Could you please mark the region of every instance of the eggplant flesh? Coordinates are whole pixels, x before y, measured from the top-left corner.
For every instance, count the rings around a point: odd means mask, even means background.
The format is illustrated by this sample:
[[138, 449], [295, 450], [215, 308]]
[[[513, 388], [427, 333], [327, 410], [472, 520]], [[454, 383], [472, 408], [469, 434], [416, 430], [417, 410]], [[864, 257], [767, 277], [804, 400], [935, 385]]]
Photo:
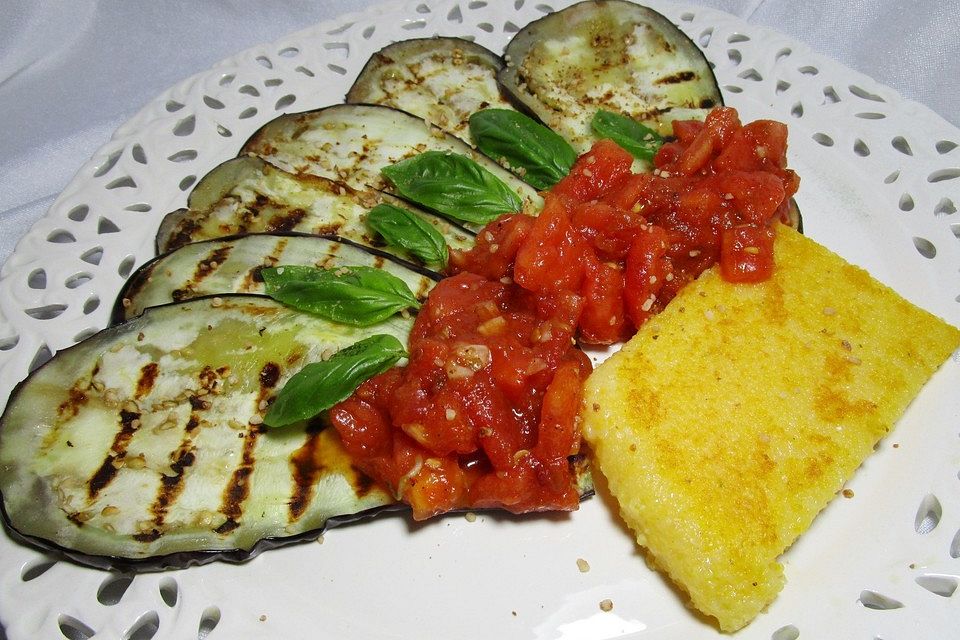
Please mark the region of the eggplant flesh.
[[281, 265], [302, 265], [330, 268], [349, 266], [367, 266], [382, 270], [403, 280], [419, 300], [424, 300], [430, 290], [442, 276], [438, 273], [403, 262], [383, 252], [337, 238], [303, 235], [253, 234], [189, 244], [146, 263], [130, 276], [118, 296], [113, 315], [115, 322], [121, 322], [140, 314], [149, 307], [210, 295], [233, 293], [264, 294], [265, 290], [260, 271], [265, 267]]
[[389, 45], [371, 56], [346, 95], [346, 102], [386, 105], [409, 112], [471, 144], [469, 118], [473, 113], [486, 108], [513, 109], [510, 101], [503, 96], [496, 77], [504, 65], [501, 57], [475, 42], [453, 37], [435, 37], [400, 41]]
[[724, 103], [710, 65], [696, 44], [664, 16], [652, 10], [625, 0], [600, 0], [582, 2], [539, 19], [518, 32], [505, 49], [506, 66], [498, 76], [504, 89], [516, 100], [527, 107], [548, 126], [565, 138], [581, 153], [589, 149], [595, 139], [590, 127], [591, 120], [598, 109], [620, 113], [644, 123], [666, 135], [672, 132], [672, 120], [704, 117], [710, 108]]
[[290, 376], [301, 368], [367, 336], [386, 332], [405, 342], [413, 320], [397, 317], [371, 328], [348, 327], [294, 311], [263, 296], [238, 296], [206, 298], [153, 308], [128, 323], [107, 329], [57, 354], [16, 388], [0, 421], [0, 496], [6, 525], [19, 536], [99, 566], [159, 568], [202, 561], [192, 554], [228, 554], [241, 559], [264, 540], [295, 538], [322, 529], [330, 518], [346, 518], [395, 503], [393, 496], [355, 469], [334, 432], [320, 418], [272, 431], [260, 424], [268, 404]]
[[391, 186], [380, 174], [380, 169], [429, 150], [450, 152], [469, 157], [506, 183], [523, 200], [523, 212], [534, 215], [542, 208], [543, 201], [534, 188], [519, 179], [495, 162], [476, 151], [463, 141], [408, 113], [385, 106], [348, 104], [331, 106], [319, 110], [281, 116], [268, 123], [252, 136], [241, 152], [255, 155], [289, 172], [314, 175], [341, 181], [355, 189], [372, 188], [391, 192]]
[[[421, 210], [390, 195], [370, 190], [358, 190], [326, 178], [308, 175], [295, 175], [273, 166], [258, 158], [245, 156], [222, 163], [199, 181], [189, 196], [188, 207], [168, 214], [161, 223], [156, 239], [157, 251], [161, 254], [193, 242], [249, 233], [277, 233], [290, 232], [337, 236], [371, 246], [380, 244], [378, 237], [365, 226], [365, 217], [370, 208], [384, 202], [410, 210], [434, 227], [452, 248], [467, 249], [473, 245], [473, 234], [464, 228], [435, 214]], [[417, 260], [402, 249], [392, 247], [384, 249], [405, 259]]]

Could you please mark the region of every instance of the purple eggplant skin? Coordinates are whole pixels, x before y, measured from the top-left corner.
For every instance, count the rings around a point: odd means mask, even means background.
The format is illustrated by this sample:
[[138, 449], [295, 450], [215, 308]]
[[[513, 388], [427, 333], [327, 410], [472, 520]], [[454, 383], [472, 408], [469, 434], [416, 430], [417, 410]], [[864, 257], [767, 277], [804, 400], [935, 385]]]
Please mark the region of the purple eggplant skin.
[[383, 514], [400, 513], [410, 510], [406, 504], [396, 503], [370, 509], [353, 514], [329, 518], [324, 527], [290, 536], [263, 538], [250, 549], [184, 551], [150, 557], [134, 559], [116, 556], [87, 554], [66, 548], [48, 540], [24, 535], [13, 527], [0, 499], [0, 516], [5, 532], [12, 540], [58, 559], [101, 570], [125, 573], [151, 573], [183, 569], [194, 566], [200, 566], [216, 562], [224, 562], [230, 564], [244, 564], [264, 552], [291, 545], [314, 541], [331, 528], [361, 522]]

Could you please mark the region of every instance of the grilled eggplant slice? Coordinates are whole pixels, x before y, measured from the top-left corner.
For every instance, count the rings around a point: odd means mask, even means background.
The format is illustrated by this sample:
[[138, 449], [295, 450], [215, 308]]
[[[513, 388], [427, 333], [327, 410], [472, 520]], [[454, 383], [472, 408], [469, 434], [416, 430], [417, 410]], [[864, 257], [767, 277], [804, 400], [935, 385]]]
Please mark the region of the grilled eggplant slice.
[[496, 78], [504, 65], [500, 56], [474, 42], [450, 36], [400, 41], [389, 45], [371, 56], [346, 95], [346, 102], [387, 105], [411, 113], [472, 144], [468, 122], [471, 114], [486, 108], [511, 109], [511, 104], [502, 94]]
[[240, 295], [200, 299], [153, 308], [130, 322], [106, 330], [57, 354], [16, 388], [0, 421], [0, 491], [6, 525], [17, 535], [94, 566], [151, 570], [221, 559], [243, 560], [260, 549], [319, 530], [330, 520], [353, 516], [396, 502], [391, 496], [353, 468], [334, 432], [317, 419], [278, 430], [268, 430], [260, 423], [268, 402], [292, 374], [308, 363], [374, 333], [389, 333], [405, 341], [413, 321], [398, 317], [369, 329], [343, 326], [291, 310], [265, 297]]
[[493, 161], [472, 149], [463, 141], [406, 112], [379, 105], [350, 105], [334, 105], [315, 111], [281, 116], [266, 124], [245, 145], [242, 152], [253, 154], [290, 172], [315, 175], [341, 181], [356, 189], [373, 188], [390, 192], [392, 188], [380, 174], [380, 169], [428, 150], [452, 152], [471, 158], [499, 178], [521, 197], [524, 212], [535, 215], [542, 207], [543, 201], [534, 189]]
[[241, 293], [263, 294], [264, 284], [260, 271], [263, 267], [283, 264], [315, 266], [329, 268], [344, 266], [367, 266], [381, 269], [403, 280], [421, 301], [442, 276], [438, 273], [404, 262], [384, 252], [337, 238], [288, 234], [284, 235], [255, 234], [189, 244], [144, 264], [127, 281], [119, 294], [113, 313], [114, 322], [121, 322], [140, 314], [145, 308], [214, 294]]
[[620, 113], [642, 122], [666, 135], [671, 132], [670, 122], [677, 119], [703, 118], [710, 108], [723, 104], [720, 91], [708, 62], [695, 43], [665, 17], [650, 9], [625, 0], [597, 0], [580, 3], [537, 20], [518, 32], [505, 49], [506, 66], [498, 76], [505, 90], [534, 113], [548, 126], [567, 139], [578, 152], [586, 151], [595, 139], [591, 132], [590, 121], [598, 109]]
[[[381, 202], [403, 207], [414, 212], [440, 232], [450, 247], [464, 249], [473, 246], [473, 234], [464, 228], [435, 214], [421, 210], [390, 195], [368, 190], [358, 190], [323, 177], [290, 174], [255, 157], [244, 156], [225, 162], [208, 173], [193, 189], [188, 200], [188, 207], [168, 214], [161, 223], [157, 236], [157, 253], [162, 254], [189, 243], [240, 234], [294, 232], [337, 236], [372, 246], [380, 243], [363, 222], [368, 210]], [[387, 251], [408, 259], [416, 259], [400, 249], [390, 247]]]

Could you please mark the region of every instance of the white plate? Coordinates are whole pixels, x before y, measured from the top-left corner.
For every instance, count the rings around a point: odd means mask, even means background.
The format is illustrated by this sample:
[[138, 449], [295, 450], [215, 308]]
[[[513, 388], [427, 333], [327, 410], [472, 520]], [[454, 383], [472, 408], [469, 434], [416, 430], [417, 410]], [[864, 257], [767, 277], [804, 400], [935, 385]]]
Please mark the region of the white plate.
[[[132, 578], [57, 562], [0, 536], [0, 616], [10, 638], [138, 638], [565, 638], [711, 638], [720, 634], [685, 608], [680, 596], [645, 564], [602, 492], [571, 516], [518, 518], [484, 515], [472, 523], [457, 515], [417, 525], [397, 516], [331, 530], [322, 546], [314, 543], [269, 552], [242, 566], [221, 564]], [[282, 111], [306, 110], [339, 100], [371, 52], [394, 40], [438, 34], [468, 36], [498, 52], [518, 27], [568, 3], [439, 1], [387, 5], [321, 25], [239, 54], [167, 91], [126, 124], [79, 173], [48, 213], [23, 239], [1, 273], [0, 290], [0, 399], [26, 374], [32, 362], [105, 326], [110, 306], [125, 275], [152, 256], [153, 235], [163, 213], [183, 205], [192, 182], [236, 152], [249, 134]], [[960, 203], [960, 133], [932, 112], [774, 32], [722, 13], [656, 1], [648, 3], [674, 20], [705, 49], [729, 104], [738, 108], [745, 120], [769, 116], [790, 124], [790, 161], [803, 178], [799, 196], [807, 232], [922, 306], [960, 325], [960, 225], [954, 212]], [[785, 557], [788, 584], [775, 604], [737, 637], [759, 639], [941, 637], [956, 627], [960, 558], [960, 437], [960, 365], [955, 355], [915, 401], [896, 429], [850, 483], [854, 498], [837, 498]], [[599, 610], [603, 599], [614, 601], [611, 613]], [[588, 560], [590, 571], [579, 572], [577, 558]]]

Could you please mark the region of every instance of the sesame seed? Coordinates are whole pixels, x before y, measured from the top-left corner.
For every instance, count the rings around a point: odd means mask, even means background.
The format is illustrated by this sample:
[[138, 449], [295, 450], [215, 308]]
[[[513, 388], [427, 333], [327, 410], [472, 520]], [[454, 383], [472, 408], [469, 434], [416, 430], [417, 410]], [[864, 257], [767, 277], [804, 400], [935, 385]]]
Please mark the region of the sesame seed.
[[467, 512], [464, 516], [467, 522], [474, 522], [477, 520], [477, 516], [475, 513], [471, 512]]
[[210, 305], [216, 308], [219, 307], [223, 305], [223, 301], [222, 298], [218, 297], [214, 297]]
[[599, 603], [599, 607], [602, 611], [607, 612], [612, 611], [613, 607], [613, 603], [611, 599], [604, 599]]
[[585, 573], [589, 571], [590, 567], [587, 561], [579, 557], [576, 562], [578, 568], [581, 573]]
[[263, 418], [258, 415], [254, 415], [249, 418], [248, 423], [253, 426], [259, 425], [263, 423]]
[[649, 283], [651, 284], [655, 284], [658, 280], [656, 275], [651, 275], [649, 278]]
[[593, 172], [589, 169], [585, 167], [582, 171], [582, 174], [587, 177], [591, 177], [593, 176]]
[[456, 418], [457, 414], [455, 410], [451, 408], [447, 408], [445, 412], [445, 416], [448, 421], [452, 421]]
[[494, 243], [489, 246], [489, 252], [492, 253], [496, 253], [499, 249], [499, 244]]
[[696, 257], [700, 255], [700, 250], [692, 250], [690, 251], [689, 252], [689, 256], [692, 257]]
[[672, 272], [666, 274], [665, 279], [668, 282], [672, 281], [674, 278], [674, 276]]
[[644, 302], [641, 306], [641, 309], [645, 312], [649, 311], [652, 307], [655, 300], [655, 295], [650, 295]]

